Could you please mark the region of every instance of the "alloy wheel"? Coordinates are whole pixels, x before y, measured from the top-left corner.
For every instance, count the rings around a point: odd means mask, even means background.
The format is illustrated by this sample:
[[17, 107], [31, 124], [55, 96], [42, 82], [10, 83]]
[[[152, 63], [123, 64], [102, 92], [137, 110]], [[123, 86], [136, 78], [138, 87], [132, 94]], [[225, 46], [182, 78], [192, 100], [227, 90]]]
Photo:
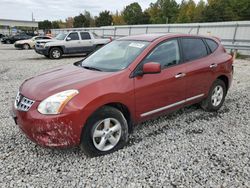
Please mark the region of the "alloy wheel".
[[120, 123], [117, 119], [111, 118], [106, 118], [98, 123], [93, 132], [92, 138], [94, 145], [98, 150], [103, 151], [108, 151], [114, 148], [118, 143], [121, 137], [122, 127]]
[[52, 54], [53, 58], [57, 59], [60, 58], [61, 54], [59, 50], [53, 50]]
[[213, 93], [211, 98], [212, 102], [212, 105], [216, 107], [220, 105], [223, 99], [223, 95], [224, 95], [223, 91], [223, 87], [219, 85], [218, 85], [214, 88]]

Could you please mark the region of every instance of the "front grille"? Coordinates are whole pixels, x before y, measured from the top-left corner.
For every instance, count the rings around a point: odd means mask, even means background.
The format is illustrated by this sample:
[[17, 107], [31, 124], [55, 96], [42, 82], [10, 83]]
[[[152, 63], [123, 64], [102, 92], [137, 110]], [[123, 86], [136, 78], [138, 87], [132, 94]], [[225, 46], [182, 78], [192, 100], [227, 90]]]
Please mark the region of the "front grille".
[[25, 97], [18, 92], [15, 100], [15, 106], [17, 110], [18, 108], [18, 110], [27, 112], [31, 107], [34, 103], [35, 101], [32, 100]]
[[43, 47], [45, 43], [43, 42], [36, 42], [35, 47], [38, 48], [43, 48]]

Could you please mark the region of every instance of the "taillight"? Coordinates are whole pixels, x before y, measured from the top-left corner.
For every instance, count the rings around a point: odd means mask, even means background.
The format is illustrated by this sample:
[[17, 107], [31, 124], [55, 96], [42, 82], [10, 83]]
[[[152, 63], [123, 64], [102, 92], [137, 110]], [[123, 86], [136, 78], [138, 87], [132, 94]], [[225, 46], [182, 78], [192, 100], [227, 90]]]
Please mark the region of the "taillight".
[[112, 37], [109, 37], [110, 41], [111, 43], [113, 39], [112, 38]]

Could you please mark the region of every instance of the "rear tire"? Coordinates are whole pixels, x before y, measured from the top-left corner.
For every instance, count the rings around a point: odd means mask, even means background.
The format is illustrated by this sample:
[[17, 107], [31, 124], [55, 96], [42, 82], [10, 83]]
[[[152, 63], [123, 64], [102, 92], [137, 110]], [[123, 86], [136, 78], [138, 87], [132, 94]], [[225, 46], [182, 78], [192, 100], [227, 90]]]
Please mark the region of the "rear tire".
[[6, 44], [11, 44], [11, 41], [10, 40], [6, 40]]
[[52, 59], [60, 59], [62, 56], [62, 50], [59, 48], [57, 47], [55, 47], [51, 49], [50, 52], [49, 57]]
[[117, 150], [122, 148], [127, 143], [128, 139], [128, 126], [127, 121], [123, 115], [122, 112], [115, 108], [108, 106], [104, 106], [95, 112], [87, 121], [83, 129], [81, 137], [81, 142], [80, 146], [84, 153], [89, 156], [92, 157], [109, 154]]
[[226, 86], [224, 82], [221, 80], [217, 79], [213, 84], [209, 92], [208, 96], [205, 100], [201, 102], [201, 107], [206, 111], [212, 112], [217, 111], [220, 109], [224, 102], [227, 92]]

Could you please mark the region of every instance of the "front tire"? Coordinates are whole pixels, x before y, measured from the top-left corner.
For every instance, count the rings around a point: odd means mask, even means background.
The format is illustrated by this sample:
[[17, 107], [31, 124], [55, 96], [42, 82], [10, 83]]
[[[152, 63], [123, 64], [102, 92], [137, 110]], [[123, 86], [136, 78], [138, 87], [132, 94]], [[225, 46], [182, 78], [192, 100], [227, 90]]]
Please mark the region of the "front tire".
[[89, 156], [92, 157], [109, 154], [117, 150], [122, 148], [127, 143], [128, 139], [128, 125], [126, 120], [121, 111], [115, 108], [108, 106], [104, 106], [93, 114], [87, 121], [83, 129], [80, 146], [84, 153]]
[[25, 50], [31, 49], [30, 48], [29, 44], [23, 44], [22, 48]]
[[203, 101], [201, 103], [201, 107], [205, 110], [211, 112], [218, 111], [224, 103], [227, 92], [227, 89], [225, 83], [221, 80], [217, 79], [213, 84], [209, 92], [209, 94], [207, 98]]
[[55, 47], [51, 49], [50, 52], [50, 56], [48, 56], [52, 59], [60, 59], [62, 56], [62, 50], [59, 48]]

